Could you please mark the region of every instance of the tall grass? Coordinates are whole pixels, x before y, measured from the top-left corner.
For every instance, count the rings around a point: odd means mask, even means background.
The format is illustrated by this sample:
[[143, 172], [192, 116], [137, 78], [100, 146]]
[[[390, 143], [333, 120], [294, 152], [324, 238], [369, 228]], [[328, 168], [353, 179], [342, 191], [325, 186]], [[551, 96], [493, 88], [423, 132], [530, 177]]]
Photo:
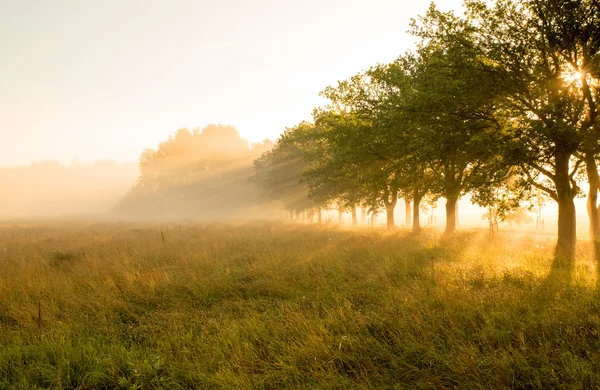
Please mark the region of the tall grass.
[[465, 232], [448, 239], [431, 230], [417, 236], [404, 232], [386, 233], [375, 230], [347, 230], [278, 224], [204, 225], [191, 224], [146, 225], [118, 224], [59, 224], [0, 227], [0, 388], [127, 389], [168, 388], [312, 388], [335, 389], [360, 388], [600, 388], [600, 301], [596, 286], [596, 270], [588, 244], [580, 244], [577, 268], [568, 281], [549, 278], [553, 244], [545, 239], [512, 235], [491, 240], [481, 233]]

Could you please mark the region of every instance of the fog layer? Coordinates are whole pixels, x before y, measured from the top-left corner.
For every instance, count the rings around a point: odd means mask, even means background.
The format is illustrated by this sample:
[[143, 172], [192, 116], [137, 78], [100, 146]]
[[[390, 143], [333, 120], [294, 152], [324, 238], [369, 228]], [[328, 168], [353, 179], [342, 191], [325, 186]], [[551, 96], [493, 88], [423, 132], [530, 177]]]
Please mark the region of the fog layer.
[[69, 217], [96, 217], [103, 216], [116, 205], [134, 183], [138, 174], [138, 166], [134, 163], [121, 164], [111, 161], [102, 161], [91, 164], [81, 164], [74, 160], [71, 164], [65, 165], [60, 164], [56, 161], [44, 161], [26, 166], [12, 167], [0, 167], [0, 181], [5, 184], [0, 194], [0, 219], [46, 218]]

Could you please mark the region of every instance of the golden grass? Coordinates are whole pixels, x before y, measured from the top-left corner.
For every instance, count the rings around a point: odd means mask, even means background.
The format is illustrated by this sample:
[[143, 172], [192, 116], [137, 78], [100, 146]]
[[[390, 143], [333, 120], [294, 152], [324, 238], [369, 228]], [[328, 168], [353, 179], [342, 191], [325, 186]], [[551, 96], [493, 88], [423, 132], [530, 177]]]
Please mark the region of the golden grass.
[[587, 243], [580, 244], [577, 268], [568, 281], [551, 279], [552, 242], [545, 238], [508, 234], [492, 241], [479, 232], [465, 232], [448, 239], [429, 229], [417, 236], [402, 231], [352, 230], [266, 223], [240, 224], [53, 224], [0, 227], [0, 388], [403, 388], [600, 387], [600, 311], [593, 254]]

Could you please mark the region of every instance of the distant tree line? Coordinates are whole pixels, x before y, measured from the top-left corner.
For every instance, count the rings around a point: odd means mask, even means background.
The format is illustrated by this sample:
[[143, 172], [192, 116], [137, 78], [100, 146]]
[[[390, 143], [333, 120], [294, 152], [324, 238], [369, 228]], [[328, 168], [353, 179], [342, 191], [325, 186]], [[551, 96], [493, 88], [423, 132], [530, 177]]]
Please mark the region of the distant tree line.
[[179, 129], [166, 140], [160, 143], [156, 149], [146, 149], [141, 155], [139, 161], [140, 174], [134, 186], [115, 209], [120, 213], [138, 218], [143, 217], [153, 218], [160, 217], [214, 219], [248, 218], [253, 211], [259, 214], [262, 198], [257, 188], [250, 180], [253, 173], [252, 162], [273, 145], [270, 141], [252, 145], [242, 138], [235, 126], [211, 124], [201, 129]]
[[350, 210], [366, 209], [373, 213], [385, 209], [388, 227], [394, 227], [394, 210], [400, 197], [412, 204], [412, 229], [420, 230], [419, 214], [421, 202], [446, 198], [446, 234], [456, 230], [457, 201], [468, 193], [474, 203], [487, 209], [490, 222], [503, 219], [525, 202], [542, 194], [558, 204], [558, 234], [556, 266], [571, 266], [576, 240], [576, 217], [574, 200], [581, 192], [579, 183], [586, 181], [588, 185], [588, 210], [591, 232], [595, 240], [600, 239], [600, 221], [598, 208], [600, 135], [598, 113], [600, 101], [600, 0], [497, 0], [493, 2], [466, 0], [463, 15], [440, 11], [433, 3], [425, 15], [412, 21], [411, 32], [418, 40], [416, 48], [388, 64], [380, 64], [324, 90], [322, 94], [329, 103], [314, 110], [312, 122], [304, 122], [286, 130], [275, 146], [255, 161], [255, 178], [269, 197], [283, 202], [291, 213], [318, 213], [331, 205]]

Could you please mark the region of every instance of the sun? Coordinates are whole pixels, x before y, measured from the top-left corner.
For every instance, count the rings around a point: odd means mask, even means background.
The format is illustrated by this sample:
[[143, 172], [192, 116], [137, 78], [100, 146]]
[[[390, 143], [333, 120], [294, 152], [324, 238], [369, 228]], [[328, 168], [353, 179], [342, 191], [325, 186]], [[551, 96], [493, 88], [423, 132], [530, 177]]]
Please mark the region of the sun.
[[584, 74], [580, 71], [571, 66], [569, 66], [562, 74], [561, 78], [566, 84], [570, 85], [574, 83], [580, 84], [583, 80]]
[[577, 71], [577, 72], [570, 73], [565, 75], [564, 78], [568, 83], [572, 83], [581, 80], [583, 76], [582, 73]]

